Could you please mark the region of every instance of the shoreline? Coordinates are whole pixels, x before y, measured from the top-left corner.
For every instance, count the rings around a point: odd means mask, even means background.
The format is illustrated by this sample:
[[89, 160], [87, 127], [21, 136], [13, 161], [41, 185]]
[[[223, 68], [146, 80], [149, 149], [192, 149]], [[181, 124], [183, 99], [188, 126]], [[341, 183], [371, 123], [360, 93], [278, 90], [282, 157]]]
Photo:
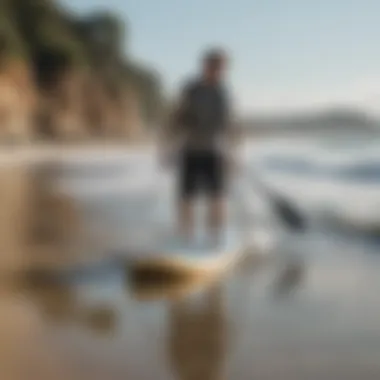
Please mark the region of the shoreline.
[[127, 155], [137, 155], [155, 152], [155, 146], [152, 141], [146, 141], [141, 143], [133, 143], [129, 144], [113, 142], [96, 142], [75, 144], [69, 143], [47, 143], [31, 144], [0, 146], [0, 166], [17, 165], [24, 164], [31, 165], [49, 161], [64, 160], [71, 157], [84, 159], [89, 158], [95, 158], [101, 154], [103, 158], [121, 157]]

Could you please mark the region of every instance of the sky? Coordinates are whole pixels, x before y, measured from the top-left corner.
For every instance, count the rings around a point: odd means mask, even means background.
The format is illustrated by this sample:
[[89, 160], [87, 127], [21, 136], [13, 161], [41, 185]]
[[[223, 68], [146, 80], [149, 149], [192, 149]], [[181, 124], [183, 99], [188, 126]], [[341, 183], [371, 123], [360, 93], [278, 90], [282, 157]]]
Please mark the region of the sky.
[[237, 110], [244, 114], [279, 112], [302, 109], [314, 109], [329, 106], [355, 106], [380, 115], [380, 0], [60, 0], [72, 9], [81, 13], [101, 9], [113, 10], [127, 22], [129, 33], [125, 43], [125, 50], [136, 59], [155, 68], [161, 73], [166, 90], [174, 94], [180, 83], [197, 72], [200, 53], [206, 48], [214, 45], [223, 46], [231, 55], [228, 78], [235, 100]]

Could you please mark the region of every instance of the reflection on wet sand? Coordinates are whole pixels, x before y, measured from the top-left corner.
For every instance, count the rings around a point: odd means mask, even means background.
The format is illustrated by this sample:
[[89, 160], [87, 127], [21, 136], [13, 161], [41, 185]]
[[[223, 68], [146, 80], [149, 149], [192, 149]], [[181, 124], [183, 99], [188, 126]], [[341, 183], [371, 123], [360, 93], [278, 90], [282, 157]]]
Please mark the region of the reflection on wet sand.
[[40, 319], [39, 314], [30, 298], [15, 290], [5, 289], [0, 289], [0, 354], [0, 378], [6, 380], [20, 380], [35, 379], [46, 380], [50, 379], [59, 380], [69, 379], [76, 380], [72, 375], [70, 365], [64, 361], [55, 348], [50, 345], [46, 335], [47, 325]]
[[0, 274], [2, 279], [7, 276], [12, 276], [32, 266], [41, 267], [45, 265], [59, 265], [69, 260], [76, 260], [81, 249], [80, 245], [83, 241], [83, 227], [81, 219], [81, 214], [77, 208], [76, 202], [68, 196], [58, 193], [53, 186], [59, 175], [59, 168], [53, 162], [39, 167], [32, 167], [16, 164], [0, 168], [0, 207], [2, 214], [0, 221], [0, 249], [2, 253], [0, 260]]
[[305, 277], [306, 273], [306, 269], [304, 261], [299, 260], [295, 260], [293, 259], [286, 264], [284, 268], [280, 271], [279, 275], [275, 284], [274, 291], [276, 296], [283, 296], [291, 294], [299, 288], [302, 283], [302, 281]]
[[116, 328], [116, 324], [117, 320], [114, 310], [103, 305], [99, 305], [98, 307], [94, 308], [85, 308], [80, 311], [80, 319], [82, 322], [82, 324], [92, 331], [97, 333], [106, 334], [110, 334], [114, 332]]
[[83, 216], [78, 207], [77, 201], [67, 194], [62, 193], [55, 189], [55, 185], [60, 175], [61, 169], [59, 164], [52, 162], [33, 169], [30, 176], [31, 187], [29, 225], [29, 242], [31, 247], [30, 251], [33, 256], [33, 260], [30, 264], [38, 267], [62, 265], [69, 261], [77, 261], [80, 255], [85, 253], [83, 248], [84, 238], [84, 227]]
[[74, 284], [50, 283], [49, 286], [42, 286], [32, 287], [28, 289], [28, 294], [40, 310], [42, 317], [56, 324], [75, 324], [95, 332], [102, 333], [110, 333], [114, 331], [116, 323], [116, 315], [112, 309], [103, 305], [99, 305], [88, 307], [78, 298], [78, 290]]
[[77, 318], [77, 303], [75, 298], [76, 296], [73, 290], [68, 286], [55, 284], [57, 285], [51, 285], [47, 287], [41, 287], [30, 289], [29, 294], [38, 306], [43, 316], [47, 317], [54, 322], [64, 322]]
[[0, 167], [0, 207], [1, 211], [0, 226], [0, 276], [3, 277], [7, 274], [12, 274], [25, 264], [25, 258], [24, 254], [27, 242], [28, 225], [27, 224], [30, 202], [30, 173], [27, 168], [16, 165], [12, 166]]
[[31, 239], [33, 243], [51, 244], [55, 248], [60, 248], [66, 245], [70, 241], [77, 237], [80, 232], [80, 221], [81, 217], [74, 200], [68, 196], [58, 192], [54, 187], [55, 183], [59, 178], [61, 169], [59, 165], [52, 162], [34, 168], [31, 177], [32, 186], [33, 190], [32, 194], [31, 227]]
[[169, 309], [169, 334], [168, 338], [169, 354], [172, 366], [174, 370], [176, 379], [181, 380], [216, 380], [220, 379], [224, 359], [226, 342], [225, 343], [226, 329], [224, 315], [222, 291], [222, 287], [218, 285], [210, 288], [200, 295], [200, 299], [194, 301], [200, 301], [200, 305], [187, 298], [173, 303]]

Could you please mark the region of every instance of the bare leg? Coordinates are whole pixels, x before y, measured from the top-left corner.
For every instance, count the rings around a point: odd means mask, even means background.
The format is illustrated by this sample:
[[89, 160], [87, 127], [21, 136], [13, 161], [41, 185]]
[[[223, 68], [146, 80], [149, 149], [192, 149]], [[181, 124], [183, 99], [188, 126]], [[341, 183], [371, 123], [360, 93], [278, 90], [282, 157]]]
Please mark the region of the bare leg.
[[192, 199], [185, 199], [187, 200], [181, 199], [179, 202], [178, 211], [179, 227], [181, 235], [187, 238], [191, 237], [194, 229], [194, 212], [193, 207], [194, 209], [194, 203]]
[[225, 200], [222, 196], [217, 198], [213, 198], [209, 200], [208, 211], [208, 226], [210, 233], [217, 236], [220, 234], [223, 227], [225, 223], [226, 215], [226, 209]]

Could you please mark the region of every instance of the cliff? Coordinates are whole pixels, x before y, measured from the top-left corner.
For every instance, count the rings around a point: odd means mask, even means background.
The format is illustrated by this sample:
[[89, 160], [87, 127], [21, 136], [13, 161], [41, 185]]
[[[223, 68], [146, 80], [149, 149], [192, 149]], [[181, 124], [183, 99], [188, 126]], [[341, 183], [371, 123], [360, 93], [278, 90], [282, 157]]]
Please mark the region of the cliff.
[[0, 141], [12, 140], [69, 140], [73, 141], [96, 138], [103, 139], [132, 139], [145, 133], [144, 126], [150, 124], [159, 116], [162, 100], [159, 76], [152, 70], [140, 66], [131, 60], [124, 50], [127, 33], [124, 23], [111, 13], [99, 12], [80, 17], [72, 13], [53, 0], [0, 0]]

